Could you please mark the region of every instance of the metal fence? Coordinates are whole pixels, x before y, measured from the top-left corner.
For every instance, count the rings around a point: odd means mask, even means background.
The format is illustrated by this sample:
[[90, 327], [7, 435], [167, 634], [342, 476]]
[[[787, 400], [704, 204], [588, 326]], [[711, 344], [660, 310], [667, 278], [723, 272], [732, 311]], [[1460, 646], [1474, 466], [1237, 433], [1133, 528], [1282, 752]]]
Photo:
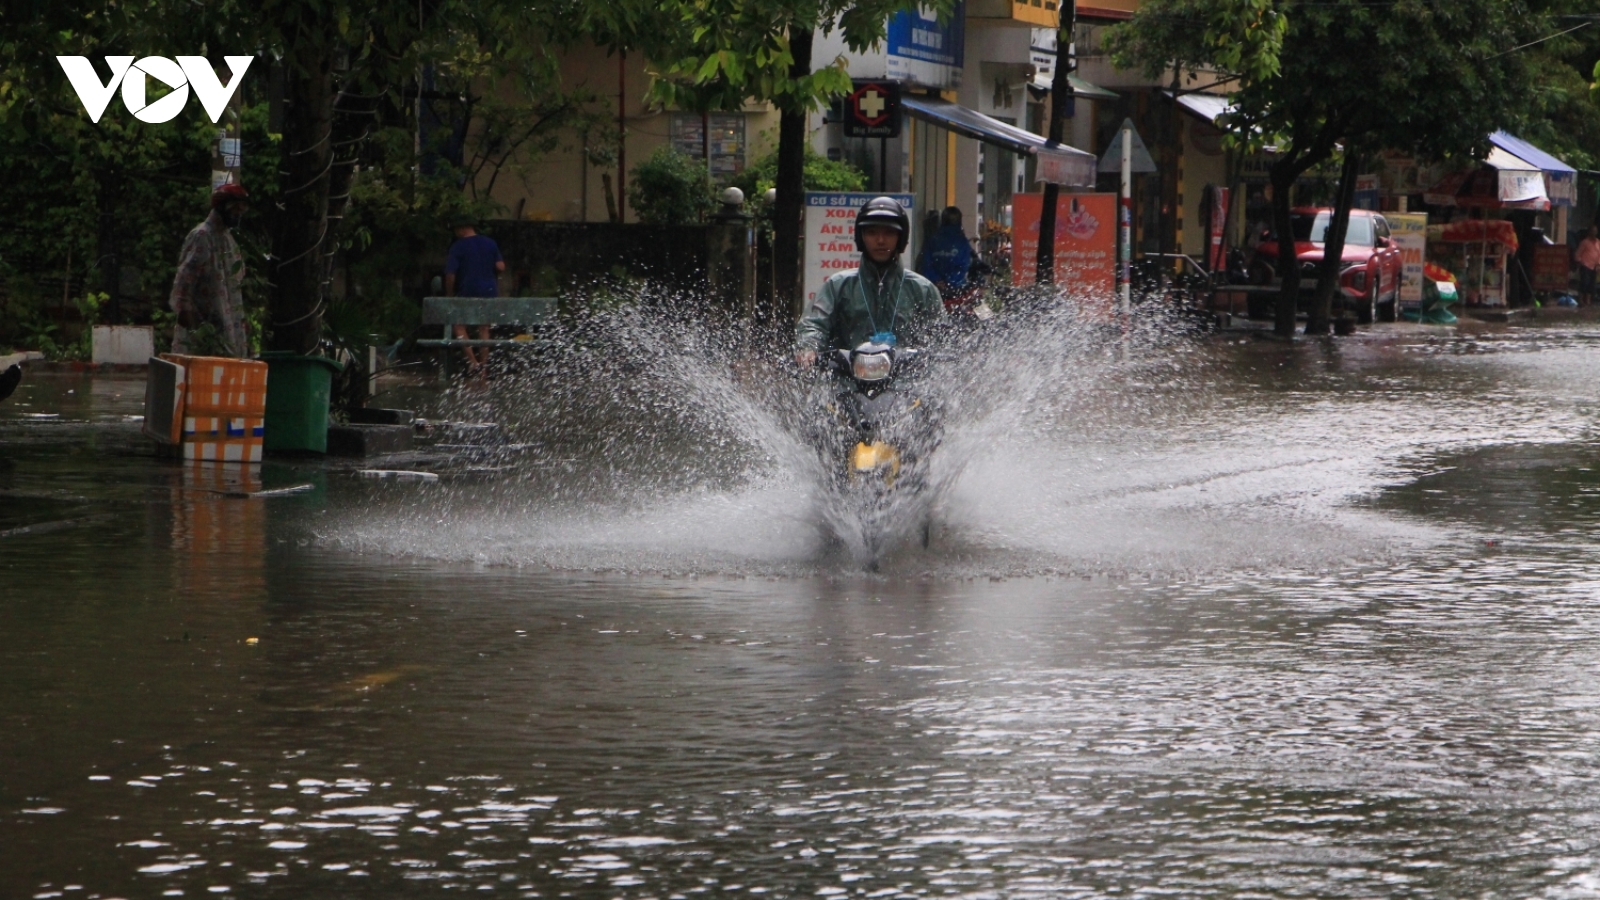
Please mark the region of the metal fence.
[[[508, 279], [502, 282], [503, 293], [519, 294], [557, 287], [570, 287], [621, 274], [684, 289], [705, 283], [707, 258], [707, 226], [592, 223], [565, 223], [498, 220], [485, 223], [483, 232], [496, 239], [506, 263]], [[553, 275], [560, 281], [557, 285], [539, 284]]]

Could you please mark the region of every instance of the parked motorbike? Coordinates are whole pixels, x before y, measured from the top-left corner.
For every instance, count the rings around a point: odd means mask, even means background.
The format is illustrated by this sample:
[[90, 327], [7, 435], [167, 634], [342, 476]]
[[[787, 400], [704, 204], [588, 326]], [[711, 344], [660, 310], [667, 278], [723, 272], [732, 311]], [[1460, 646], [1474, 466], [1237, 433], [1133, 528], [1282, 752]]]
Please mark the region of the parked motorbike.
[[964, 284], [961, 288], [953, 288], [944, 283], [936, 283], [942, 297], [946, 313], [956, 324], [968, 324], [991, 317], [994, 313], [987, 302], [994, 268], [978, 257], [974, 257]]

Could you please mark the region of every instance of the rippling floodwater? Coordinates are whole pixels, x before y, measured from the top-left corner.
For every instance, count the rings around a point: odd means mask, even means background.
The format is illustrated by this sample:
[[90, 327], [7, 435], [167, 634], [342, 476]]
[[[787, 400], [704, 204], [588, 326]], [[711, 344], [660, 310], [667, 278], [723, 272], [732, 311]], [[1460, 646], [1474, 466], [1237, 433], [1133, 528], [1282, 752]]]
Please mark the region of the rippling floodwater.
[[[523, 399], [516, 452], [449, 469], [437, 485], [363, 481], [344, 470], [276, 463], [262, 468], [266, 486], [311, 482], [314, 491], [270, 500], [228, 500], [153, 459], [136, 435], [140, 382], [41, 375], [0, 412], [0, 897], [281, 896], [797, 897], [1586, 897], [1600, 895], [1600, 574], [1590, 537], [1600, 517], [1600, 454], [1594, 447], [1600, 332], [1577, 326], [1454, 333], [1412, 329], [1293, 347], [1236, 337], [1179, 345], [1177, 362], [1097, 362], [1064, 369], [997, 454], [975, 454], [951, 484], [931, 551], [903, 550], [871, 577], [820, 538], [814, 502], [782, 461], [717, 482], [655, 470], [627, 431], [600, 464], [580, 446], [536, 440], [560, 409]], [[446, 397], [440, 407], [509, 412], [510, 398]], [[702, 474], [722, 463], [714, 445], [682, 465]]]

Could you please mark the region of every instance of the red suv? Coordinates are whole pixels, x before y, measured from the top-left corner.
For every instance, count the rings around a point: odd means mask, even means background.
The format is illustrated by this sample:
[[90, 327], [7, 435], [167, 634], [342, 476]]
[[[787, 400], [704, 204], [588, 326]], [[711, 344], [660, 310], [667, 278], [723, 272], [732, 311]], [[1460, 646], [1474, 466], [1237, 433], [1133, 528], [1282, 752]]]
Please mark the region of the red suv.
[[[1371, 323], [1381, 316], [1392, 322], [1396, 317], [1402, 270], [1402, 253], [1393, 241], [1387, 221], [1378, 212], [1352, 209], [1340, 266], [1340, 281], [1346, 308], [1354, 308], [1361, 323]], [[1301, 269], [1302, 289], [1313, 290], [1324, 255], [1324, 236], [1333, 215], [1330, 208], [1295, 208], [1292, 212], [1296, 254]], [[1257, 260], [1275, 268], [1278, 263], [1278, 247], [1275, 239], [1268, 235], [1257, 248]]]

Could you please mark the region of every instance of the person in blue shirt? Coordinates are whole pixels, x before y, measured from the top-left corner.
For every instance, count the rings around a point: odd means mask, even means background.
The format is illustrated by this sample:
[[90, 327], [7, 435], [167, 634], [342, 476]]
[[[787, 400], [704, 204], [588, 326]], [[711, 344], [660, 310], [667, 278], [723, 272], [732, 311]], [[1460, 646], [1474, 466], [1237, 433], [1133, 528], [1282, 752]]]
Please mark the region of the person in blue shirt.
[[[506, 268], [497, 243], [491, 238], [477, 234], [472, 219], [457, 219], [454, 228], [456, 240], [449, 249], [445, 270], [444, 291], [446, 296], [479, 297], [498, 297], [498, 275]], [[477, 375], [484, 371], [489, 359], [489, 347], [464, 347], [470, 371]], [[457, 339], [468, 339], [468, 326], [456, 323], [453, 330]], [[490, 335], [489, 325], [478, 325], [477, 340], [488, 340]]]
[[947, 307], [956, 303], [966, 287], [973, 256], [970, 243], [962, 228], [962, 212], [958, 207], [950, 206], [942, 212], [939, 230], [927, 240], [918, 268], [938, 289]]

